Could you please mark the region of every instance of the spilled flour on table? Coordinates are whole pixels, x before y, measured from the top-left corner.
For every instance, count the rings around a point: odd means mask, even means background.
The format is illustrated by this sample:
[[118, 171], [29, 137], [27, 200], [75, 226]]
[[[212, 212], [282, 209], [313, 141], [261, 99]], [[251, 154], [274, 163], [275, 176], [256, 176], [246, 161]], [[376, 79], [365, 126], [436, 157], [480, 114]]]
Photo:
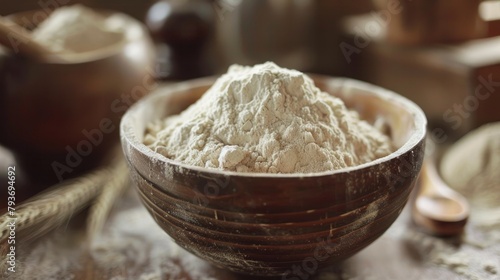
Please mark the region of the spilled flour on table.
[[129, 267], [126, 277], [120, 279], [125, 280], [148, 280], [165, 279], [166, 275], [171, 279], [216, 280], [207, 273], [208, 264], [200, 261], [197, 257], [187, 252], [174, 243], [170, 237], [162, 230], [158, 226], [153, 219], [142, 206], [121, 210], [109, 223], [108, 230], [102, 236], [95, 240], [92, 246], [92, 256], [95, 262], [106, 269]]
[[[403, 237], [417, 249], [427, 264], [438, 267], [442, 269], [451, 271], [463, 277], [453, 279], [491, 280], [499, 279], [500, 259], [500, 246], [497, 245], [486, 252], [482, 248], [478, 248], [472, 245], [466, 240], [461, 240], [445, 239], [431, 236], [425, 233], [417, 231], [405, 231]], [[472, 230], [468, 228], [468, 233]]]
[[[104, 231], [94, 239], [90, 252], [90, 257], [86, 254], [87, 244], [83, 229], [59, 228], [33, 245], [24, 244], [20, 242], [16, 252], [17, 260], [15, 273], [8, 273], [1, 275], [0, 279], [13, 280], [53, 280], [93, 279], [92, 274], [82, 277], [86, 273], [111, 273], [116, 276], [100, 275], [104, 279], [119, 280], [149, 280], [172, 279], [207, 280], [216, 280], [212, 267], [207, 263], [181, 248], [158, 226], [143, 206], [139, 204], [138, 198], [133, 190], [129, 190], [126, 195], [119, 203], [115, 213], [107, 223]], [[92, 258], [92, 265], [87, 264], [88, 257]]]
[[[75, 279], [74, 271], [82, 268], [79, 259], [82, 255], [84, 240], [82, 235], [69, 234], [65, 229], [58, 229], [56, 233], [45, 240], [24, 246], [21, 241], [17, 248], [16, 254], [17, 258], [16, 267], [16, 272], [12, 273], [4, 274], [5, 278], [1, 279], [13, 280], [15, 279], [44, 280], [51, 279], [70, 280]], [[74, 244], [81, 244], [81, 246], [74, 246]]]

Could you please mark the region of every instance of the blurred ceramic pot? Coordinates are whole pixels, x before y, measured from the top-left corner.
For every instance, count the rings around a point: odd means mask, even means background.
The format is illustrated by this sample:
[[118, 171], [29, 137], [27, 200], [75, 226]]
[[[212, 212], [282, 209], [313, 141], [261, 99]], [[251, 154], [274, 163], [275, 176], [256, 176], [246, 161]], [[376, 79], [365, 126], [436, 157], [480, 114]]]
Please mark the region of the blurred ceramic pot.
[[[31, 179], [51, 183], [75, 176], [97, 165], [110, 147], [118, 143], [118, 124], [122, 115], [130, 105], [153, 89], [156, 85], [154, 78], [154, 47], [152, 41], [143, 25], [134, 19], [125, 15], [120, 15], [121, 24], [126, 26], [123, 40], [116, 44], [103, 50], [76, 54], [68, 59], [68, 64], [48, 61], [33, 61], [13, 54], [4, 49], [0, 49], [0, 143], [13, 152], [20, 167]], [[48, 16], [47, 12], [39, 10], [10, 15], [12, 20], [25, 27], [34, 26]], [[104, 15], [108, 16], [115, 13], [100, 11]]]

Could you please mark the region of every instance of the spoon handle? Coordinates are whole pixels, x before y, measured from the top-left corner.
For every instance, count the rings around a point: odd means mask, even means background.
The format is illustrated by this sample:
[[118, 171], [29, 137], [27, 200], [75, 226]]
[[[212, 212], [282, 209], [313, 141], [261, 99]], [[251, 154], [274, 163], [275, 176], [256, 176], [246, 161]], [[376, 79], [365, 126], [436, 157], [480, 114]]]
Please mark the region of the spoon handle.
[[38, 43], [33, 40], [30, 35], [29, 31], [18, 25], [10, 20], [0, 16], [0, 44], [3, 45], [13, 51], [14, 54], [20, 54], [37, 60], [41, 60], [44, 57], [51, 54], [50, 50]]
[[424, 161], [421, 172], [421, 180], [422, 182], [420, 192], [421, 195], [431, 195], [442, 194], [441, 191], [444, 188], [441, 188], [444, 184], [437, 172], [436, 166], [435, 166], [433, 158], [429, 157], [429, 158], [424, 159]]
[[460, 194], [451, 189], [441, 177], [436, 166], [436, 162], [438, 161], [436, 147], [434, 143], [428, 139], [426, 145], [426, 154], [422, 168], [419, 181], [419, 188], [414, 200], [412, 210], [412, 217], [415, 224], [425, 231], [431, 234], [441, 236], [450, 236], [462, 233], [468, 218], [470, 210], [467, 200]]

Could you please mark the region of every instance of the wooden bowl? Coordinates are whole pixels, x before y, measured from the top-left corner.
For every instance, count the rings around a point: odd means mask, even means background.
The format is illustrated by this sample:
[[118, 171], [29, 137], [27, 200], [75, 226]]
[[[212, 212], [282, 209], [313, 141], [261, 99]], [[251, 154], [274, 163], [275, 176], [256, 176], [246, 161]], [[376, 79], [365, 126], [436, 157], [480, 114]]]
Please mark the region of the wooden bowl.
[[[77, 175], [81, 171], [94, 167], [110, 147], [119, 143], [119, 122], [123, 114], [132, 103], [150, 91], [153, 82], [154, 46], [145, 27], [135, 19], [123, 15], [124, 23], [127, 27], [124, 40], [117, 44], [101, 50], [76, 54], [71, 57], [72, 63], [58, 63], [34, 61], [17, 56], [0, 47], [0, 143], [8, 148], [15, 154], [16, 160], [28, 175], [37, 181], [53, 182]], [[49, 15], [44, 9], [10, 15], [10, 19], [28, 28], [35, 26]], [[100, 11], [105, 15], [113, 13], [108, 11]]]
[[396, 219], [406, 203], [420, 170], [423, 158], [426, 128], [426, 118], [420, 108], [408, 100], [394, 93], [358, 81], [320, 76], [312, 76], [317, 86], [328, 93], [342, 98], [348, 107], [358, 111], [363, 118], [371, 122], [383, 120], [397, 149], [394, 153], [366, 164], [344, 169], [310, 174], [275, 174], [230, 172], [191, 166], [168, 159], [145, 146], [142, 142], [146, 126], [151, 121], [180, 112], [200, 97], [213, 82], [213, 78], [190, 81], [165, 88], [145, 98], [133, 106], [122, 119], [120, 132], [124, 152], [133, 178], [143, 203], [157, 222], [180, 246], [215, 265], [240, 273], [271, 276], [282, 275], [293, 276], [293, 266], [297, 265], [312, 273], [320, 267], [341, 261], [361, 250], [380, 236]]

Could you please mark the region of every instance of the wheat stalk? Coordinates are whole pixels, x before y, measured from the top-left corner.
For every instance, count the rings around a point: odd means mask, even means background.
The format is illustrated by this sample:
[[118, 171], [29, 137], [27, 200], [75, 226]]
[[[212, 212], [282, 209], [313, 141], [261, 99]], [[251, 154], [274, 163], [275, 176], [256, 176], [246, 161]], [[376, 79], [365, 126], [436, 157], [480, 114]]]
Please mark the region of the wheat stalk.
[[94, 201], [91, 207], [87, 221], [87, 238], [89, 239], [89, 243], [101, 231], [112, 208], [116, 201], [125, 191], [128, 184], [128, 179], [125, 161], [122, 161], [114, 168], [113, 173], [109, 181], [105, 185], [101, 193]]
[[[49, 231], [63, 224], [74, 214], [81, 210], [100, 194], [104, 186], [110, 178], [116, 178], [111, 181], [121, 182], [125, 179], [117, 179], [117, 170], [123, 174], [124, 162], [121, 152], [117, 149], [112, 155], [110, 163], [104, 167], [77, 178], [63, 182], [54, 186], [42, 193], [19, 205], [13, 218], [7, 214], [0, 216], [0, 239], [1, 249], [0, 251], [4, 257], [8, 248], [7, 239], [10, 232], [7, 225], [15, 218], [16, 234], [17, 237], [22, 236], [24, 242], [28, 242], [37, 238], [43, 235]], [[105, 219], [105, 217], [97, 219], [97, 221]], [[101, 214], [104, 211], [94, 211]]]

